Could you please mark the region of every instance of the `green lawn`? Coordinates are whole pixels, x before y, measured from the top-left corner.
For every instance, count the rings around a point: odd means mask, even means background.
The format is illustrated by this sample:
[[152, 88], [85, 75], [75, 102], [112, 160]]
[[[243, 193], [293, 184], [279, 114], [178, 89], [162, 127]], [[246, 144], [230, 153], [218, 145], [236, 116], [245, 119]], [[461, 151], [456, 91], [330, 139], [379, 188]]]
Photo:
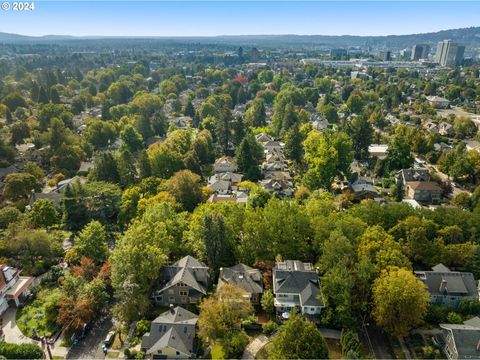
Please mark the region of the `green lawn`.
[[211, 358], [214, 359], [224, 359], [224, 352], [221, 344], [219, 343], [215, 343], [211, 348]]
[[45, 320], [43, 308], [41, 305], [36, 302], [34, 302], [17, 311], [17, 317], [16, 321], [19, 328], [25, 336], [32, 337], [34, 332], [39, 336], [44, 336], [42, 335], [51, 336], [55, 332], [56, 328], [56, 324], [49, 323]]
[[52, 305], [51, 307], [52, 300], [59, 294], [49, 289], [44, 289], [37, 294], [36, 299], [30, 302], [22, 308], [18, 309], [16, 316], [16, 322], [19, 328], [25, 336], [31, 337], [35, 333], [39, 336], [50, 336], [57, 330], [57, 326], [54, 321], [56, 314], [47, 314], [48, 311], [52, 312]]

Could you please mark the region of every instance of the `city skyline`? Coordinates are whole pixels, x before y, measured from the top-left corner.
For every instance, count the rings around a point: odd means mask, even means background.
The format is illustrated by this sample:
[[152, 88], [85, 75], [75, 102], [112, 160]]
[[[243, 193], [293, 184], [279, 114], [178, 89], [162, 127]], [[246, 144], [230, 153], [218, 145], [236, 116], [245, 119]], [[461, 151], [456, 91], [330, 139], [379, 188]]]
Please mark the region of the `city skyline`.
[[140, 2], [108, 1], [95, 2], [89, 1], [35, 1], [35, 11], [26, 12], [0, 11], [0, 32], [12, 33], [31, 36], [56, 35], [89, 36], [210, 36], [233, 35], [282, 35], [287, 34], [310, 35], [349, 35], [366, 36], [399, 35], [434, 32], [442, 30], [468, 27], [480, 25], [476, 14], [480, 13], [480, 2], [442, 2], [428, 1], [424, 2], [402, 1], [377, 2], [349, 1], [330, 2], [322, 1], [314, 2], [266, 1], [262, 2], [214, 1], [144, 1]]

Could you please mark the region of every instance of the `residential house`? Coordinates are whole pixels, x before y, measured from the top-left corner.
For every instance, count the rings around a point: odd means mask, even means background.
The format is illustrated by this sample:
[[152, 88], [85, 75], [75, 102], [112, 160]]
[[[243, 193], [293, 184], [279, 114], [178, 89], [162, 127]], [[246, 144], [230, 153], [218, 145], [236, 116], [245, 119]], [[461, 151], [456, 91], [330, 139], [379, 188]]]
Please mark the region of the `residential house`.
[[452, 271], [441, 263], [432, 268], [432, 271], [415, 271], [415, 275], [425, 284], [428, 292], [429, 292], [432, 303], [438, 305], [450, 305], [454, 307], [458, 306], [462, 299], [470, 300], [479, 299], [479, 296], [477, 286], [472, 273]]
[[53, 191], [48, 193], [37, 193], [32, 191], [31, 196], [30, 194], [29, 204], [30, 208], [32, 206], [34, 202], [40, 199], [45, 199], [51, 201], [58, 209], [61, 205], [61, 202], [63, 194], [62, 192]]
[[405, 184], [405, 196], [410, 199], [413, 199], [420, 203], [424, 203], [433, 204], [439, 203], [442, 197], [443, 190], [436, 182], [430, 181], [410, 181]]
[[264, 144], [269, 142], [274, 141], [274, 139], [271, 135], [264, 133], [260, 133], [255, 136], [256, 140], [263, 145]]
[[443, 334], [445, 339], [445, 345], [443, 349], [445, 354], [449, 360], [468, 359], [476, 359], [480, 358], [480, 318], [475, 317], [466, 321], [462, 324], [440, 324], [440, 326], [443, 330]]
[[448, 107], [449, 105], [449, 100], [446, 99], [442, 97], [436, 96], [427, 96], [427, 101], [429, 104], [431, 106], [435, 108], [440, 108], [444, 109]]
[[447, 151], [445, 150], [449, 150], [453, 147], [452, 146], [448, 144], [443, 142], [438, 142], [440, 143], [436, 143], [432, 146], [434, 146], [434, 150], [440, 152]]
[[427, 169], [402, 169], [396, 174], [397, 181], [401, 181], [405, 187], [407, 182], [416, 181], [430, 181], [430, 177], [429, 173]]
[[264, 178], [267, 180], [271, 179], [278, 180], [284, 180], [291, 181], [292, 179], [292, 177], [289, 171], [268, 171], [264, 173]]
[[279, 151], [283, 151], [284, 144], [278, 141], [272, 140], [274, 141], [269, 141], [264, 143], [263, 145], [264, 149], [266, 152]]
[[153, 298], [158, 305], [167, 306], [171, 304], [178, 305], [185, 305], [199, 302], [204, 295], [206, 295], [210, 281], [210, 270], [205, 264], [190, 256], [186, 256], [173, 264], [163, 268], [160, 278], [159, 290], [154, 291]]
[[295, 190], [291, 181], [285, 180], [268, 179], [260, 181], [260, 186], [271, 194], [275, 193], [281, 196], [289, 197], [293, 196]]
[[428, 119], [423, 122], [423, 127], [428, 131], [432, 133], [439, 133], [439, 127], [437, 123], [432, 120]]
[[360, 176], [358, 173], [355, 173], [352, 180], [349, 184], [349, 188], [357, 199], [373, 199], [379, 197], [379, 193], [377, 189], [373, 185], [373, 181], [365, 177]]
[[207, 187], [213, 191], [214, 193], [219, 194], [225, 195], [230, 193], [232, 189], [231, 186], [231, 182], [226, 180], [212, 179], [214, 180], [209, 180]]
[[181, 117], [170, 118], [169, 120], [169, 124], [174, 126], [179, 129], [185, 129], [191, 126], [192, 122], [193, 122], [191, 117], [187, 116], [179, 116]]
[[260, 271], [243, 264], [238, 264], [228, 268], [220, 268], [219, 278], [217, 288], [217, 290], [221, 289], [226, 283], [232, 285], [245, 291], [245, 297], [248, 298], [253, 305], [260, 305], [261, 294], [263, 293], [263, 284], [262, 275]]
[[289, 260], [282, 262], [277, 262], [273, 270], [273, 290], [275, 297], [274, 305], [277, 313], [286, 318], [288, 313], [295, 307], [303, 314], [308, 315], [319, 315], [325, 306], [320, 288], [319, 278], [317, 272], [313, 269], [312, 264], [303, 262], [296, 260]]
[[380, 160], [384, 160], [387, 156], [388, 146], [387, 144], [371, 144], [368, 148], [368, 150], [370, 157], [376, 158]]
[[472, 140], [465, 140], [464, 143], [465, 141], [467, 151], [475, 151], [480, 152], [480, 141]]
[[212, 182], [220, 180], [227, 181], [231, 183], [232, 185], [236, 185], [242, 181], [243, 175], [241, 174], [230, 172], [221, 172], [223, 173], [218, 173], [210, 177], [209, 182], [209, 183]]
[[235, 160], [231, 157], [227, 156], [223, 156], [217, 159], [216, 158], [214, 165], [213, 165], [215, 173], [219, 173], [230, 172], [235, 173], [237, 170], [237, 166]]
[[197, 343], [195, 339], [196, 327], [198, 319], [197, 315], [181, 307], [175, 307], [171, 306], [170, 310], [163, 313], [151, 322], [150, 328], [150, 332], [143, 334], [141, 348], [145, 353], [147, 358], [162, 359], [188, 359], [195, 358], [197, 347]]
[[452, 136], [454, 133], [452, 124], [442, 121], [438, 126], [438, 131], [440, 135], [447, 136]]
[[243, 204], [246, 204], [248, 200], [248, 194], [242, 191], [232, 191], [231, 193], [227, 194], [219, 194], [215, 193], [211, 195], [209, 199], [206, 201], [214, 203], [221, 202], [235, 202]]
[[282, 171], [286, 172], [289, 171], [288, 165], [284, 162], [280, 161], [266, 161], [262, 163], [262, 170], [265, 174], [265, 172], [278, 171]]
[[33, 281], [33, 277], [20, 276], [20, 272], [18, 269], [2, 264], [0, 266], [0, 315], [4, 313], [10, 305], [11, 306], [18, 307], [26, 300], [30, 293], [29, 289]]
[[218, 173], [210, 177], [208, 183], [208, 187], [214, 191], [214, 193], [219, 194], [225, 195], [230, 193], [234, 190], [236, 190], [236, 185], [241, 182], [243, 175], [235, 173], [229, 172], [225, 172], [223, 173]]

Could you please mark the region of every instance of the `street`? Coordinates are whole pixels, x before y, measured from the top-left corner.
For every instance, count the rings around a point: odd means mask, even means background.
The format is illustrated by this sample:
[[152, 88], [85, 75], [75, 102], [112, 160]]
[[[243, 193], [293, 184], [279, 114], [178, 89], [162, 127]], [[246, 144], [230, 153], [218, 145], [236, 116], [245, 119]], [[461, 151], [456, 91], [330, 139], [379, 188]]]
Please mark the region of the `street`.
[[373, 325], [365, 326], [368, 337], [367, 341], [370, 343], [376, 359], [396, 359], [396, 357], [387, 336], [381, 332], [382, 331]]
[[97, 324], [90, 330], [86, 336], [76, 347], [72, 347], [65, 358], [69, 359], [104, 359], [105, 356], [102, 350], [103, 341], [108, 333], [112, 327], [112, 323], [111, 314], [105, 319]]

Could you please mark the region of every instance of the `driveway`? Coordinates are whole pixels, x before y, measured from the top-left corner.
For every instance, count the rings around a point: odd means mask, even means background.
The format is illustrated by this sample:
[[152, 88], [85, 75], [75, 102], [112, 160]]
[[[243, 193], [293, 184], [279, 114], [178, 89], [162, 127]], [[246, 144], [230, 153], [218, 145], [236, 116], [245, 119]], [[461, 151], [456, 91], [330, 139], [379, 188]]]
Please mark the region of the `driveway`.
[[16, 323], [16, 316], [17, 308], [9, 307], [2, 316], [2, 329], [5, 337], [5, 341], [8, 343], [20, 344], [25, 343], [30, 343], [39, 344], [39, 342], [27, 337], [21, 332]]
[[102, 350], [103, 341], [108, 333], [112, 327], [112, 323], [111, 314], [104, 319], [98, 323], [96, 323], [86, 336], [76, 347], [72, 347], [69, 351], [66, 357], [68, 359], [104, 359], [105, 356]]
[[263, 335], [258, 335], [260, 336], [255, 337], [246, 347], [242, 356], [242, 359], [255, 359], [255, 357], [258, 351], [269, 342], [269, 338], [267, 336]]

